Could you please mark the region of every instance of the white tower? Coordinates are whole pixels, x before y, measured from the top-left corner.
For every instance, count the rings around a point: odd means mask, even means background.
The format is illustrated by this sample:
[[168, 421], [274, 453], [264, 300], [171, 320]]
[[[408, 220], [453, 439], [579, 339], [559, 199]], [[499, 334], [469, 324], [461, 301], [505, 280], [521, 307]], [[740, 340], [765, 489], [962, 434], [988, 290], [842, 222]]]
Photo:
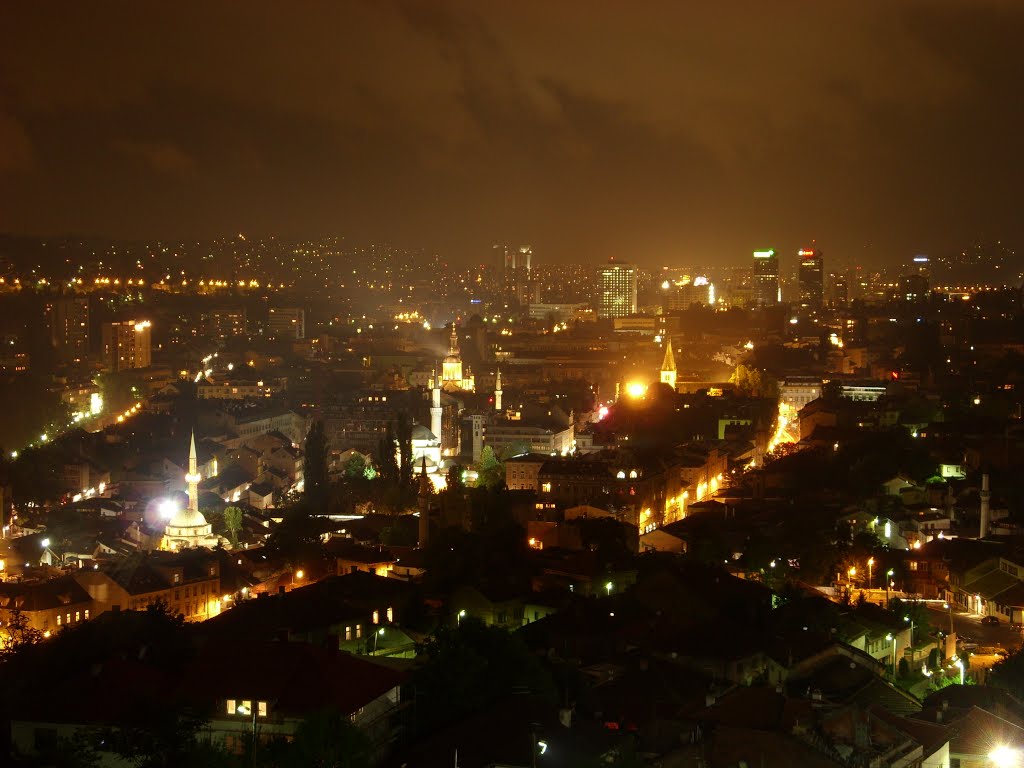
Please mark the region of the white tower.
[[442, 453], [444, 448], [442, 437], [442, 417], [441, 394], [441, 382], [435, 370], [432, 376], [431, 400], [430, 415], [430, 430], [442, 445]]
[[193, 512], [198, 512], [198, 486], [202, 479], [198, 471], [197, 454], [193, 431], [191, 435], [188, 473], [184, 476], [187, 484], [188, 504], [188, 509]]
[[982, 485], [980, 493], [980, 538], [986, 538], [989, 532], [990, 516], [990, 504], [991, 496], [989, 475], [986, 472], [982, 477]]
[[677, 370], [673, 352], [671, 338], [669, 338], [666, 344], [664, 357], [660, 373], [660, 381], [675, 390], [676, 388]]
[[500, 369], [499, 367], [496, 374], [494, 398], [495, 408], [496, 411], [502, 411], [502, 387]]

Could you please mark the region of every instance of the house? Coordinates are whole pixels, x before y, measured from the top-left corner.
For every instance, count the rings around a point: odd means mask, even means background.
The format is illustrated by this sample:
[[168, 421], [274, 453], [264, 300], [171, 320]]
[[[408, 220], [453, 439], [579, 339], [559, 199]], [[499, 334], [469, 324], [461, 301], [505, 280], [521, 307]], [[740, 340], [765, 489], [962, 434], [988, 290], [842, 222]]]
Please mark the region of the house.
[[63, 627], [74, 626], [96, 615], [97, 609], [92, 597], [71, 576], [63, 576], [59, 578], [36, 582], [0, 582], [0, 626], [8, 626], [15, 612], [20, 612], [30, 627], [43, 633], [47, 636]]
[[216, 553], [200, 550], [188, 550], [175, 553], [156, 552], [135, 555], [110, 567], [78, 570], [71, 577], [90, 595], [95, 604], [95, 613], [126, 610], [144, 610], [153, 605], [164, 604], [175, 614], [180, 614], [188, 621], [201, 621], [219, 614], [223, 608], [219, 572], [219, 561]]
[[489, 626], [497, 626], [509, 629], [516, 629], [555, 613], [555, 608], [532, 592], [522, 592], [510, 589], [464, 587], [457, 589], [451, 596], [450, 603], [455, 624], [468, 616], [477, 619]]

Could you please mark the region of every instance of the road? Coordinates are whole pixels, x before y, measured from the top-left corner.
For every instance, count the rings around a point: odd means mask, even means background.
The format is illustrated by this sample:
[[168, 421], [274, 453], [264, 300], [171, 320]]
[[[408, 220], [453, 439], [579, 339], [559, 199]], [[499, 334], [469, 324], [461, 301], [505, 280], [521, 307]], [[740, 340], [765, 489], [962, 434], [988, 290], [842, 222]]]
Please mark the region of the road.
[[[1007, 623], [1003, 622], [996, 626], [984, 625], [980, 622], [981, 617], [976, 614], [960, 613], [953, 610], [953, 625], [959, 639], [975, 643], [982, 647], [990, 646], [1002, 648], [1009, 651], [1022, 647], [1022, 630], [1012, 628]], [[943, 608], [941, 603], [927, 603], [931, 625], [947, 633], [949, 628], [949, 611]]]

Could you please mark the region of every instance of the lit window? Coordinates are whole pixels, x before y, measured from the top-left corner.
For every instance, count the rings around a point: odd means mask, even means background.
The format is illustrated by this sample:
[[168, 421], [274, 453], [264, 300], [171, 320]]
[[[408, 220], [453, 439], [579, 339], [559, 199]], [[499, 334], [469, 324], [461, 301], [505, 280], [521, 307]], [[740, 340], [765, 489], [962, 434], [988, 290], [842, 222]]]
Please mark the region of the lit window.
[[638, 475], [636, 470], [631, 470], [628, 476], [632, 479], [637, 479]]
[[62, 625], [62, 619], [61, 615], [58, 614], [56, 618], [57, 625], [60, 626]]
[[379, 624], [379, 612], [378, 610], [374, 610], [372, 616], [372, 620], [373, 624]]
[[82, 620], [81, 619], [80, 611], [76, 611], [75, 614], [75, 621], [76, 623]]
[[90, 613], [89, 609], [85, 609], [84, 612], [84, 616], [87, 621], [90, 617]]
[[71, 622], [71, 614], [72, 613], [68, 612], [65, 617], [65, 619], [66, 623], [70, 624]]
[[388, 607], [386, 611], [387, 619], [388, 622], [390, 623], [394, 621], [393, 616], [393, 609], [392, 607]]
[[550, 493], [552, 489], [552, 483], [550, 482], [546, 482], [542, 484], [542, 491], [546, 493]]
[[226, 710], [227, 714], [232, 715], [236, 714], [236, 701], [233, 699], [228, 699], [226, 703]]
[[360, 625], [356, 625], [356, 637], [361, 639], [362, 635], [362, 628], [361, 623]]
[[352, 638], [352, 627], [350, 626], [346, 626], [345, 629], [345, 639], [347, 640], [351, 640]]
[[268, 704], [264, 701], [259, 701], [257, 707], [258, 717], [267, 717], [267, 710]]

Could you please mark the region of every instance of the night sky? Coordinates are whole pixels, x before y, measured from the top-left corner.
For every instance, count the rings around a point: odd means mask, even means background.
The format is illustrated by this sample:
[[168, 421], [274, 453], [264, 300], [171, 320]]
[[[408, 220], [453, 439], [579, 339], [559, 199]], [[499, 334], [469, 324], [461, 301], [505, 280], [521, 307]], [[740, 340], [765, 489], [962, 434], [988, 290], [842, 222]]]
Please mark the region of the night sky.
[[1022, 184], [1024, 177], [1024, 6], [1019, 0], [831, 2], [386, 2], [18, 3], [8, 0], [0, 11], [0, 231], [33, 234], [86, 234], [125, 238], [340, 234], [358, 240], [435, 248], [457, 260], [483, 260], [496, 240], [531, 243], [541, 261], [594, 261], [614, 255], [646, 264], [740, 262], [756, 247], [797, 248], [815, 238], [828, 257], [859, 262], [903, 261], [915, 253], [940, 254], [982, 237], [1023, 247]]

